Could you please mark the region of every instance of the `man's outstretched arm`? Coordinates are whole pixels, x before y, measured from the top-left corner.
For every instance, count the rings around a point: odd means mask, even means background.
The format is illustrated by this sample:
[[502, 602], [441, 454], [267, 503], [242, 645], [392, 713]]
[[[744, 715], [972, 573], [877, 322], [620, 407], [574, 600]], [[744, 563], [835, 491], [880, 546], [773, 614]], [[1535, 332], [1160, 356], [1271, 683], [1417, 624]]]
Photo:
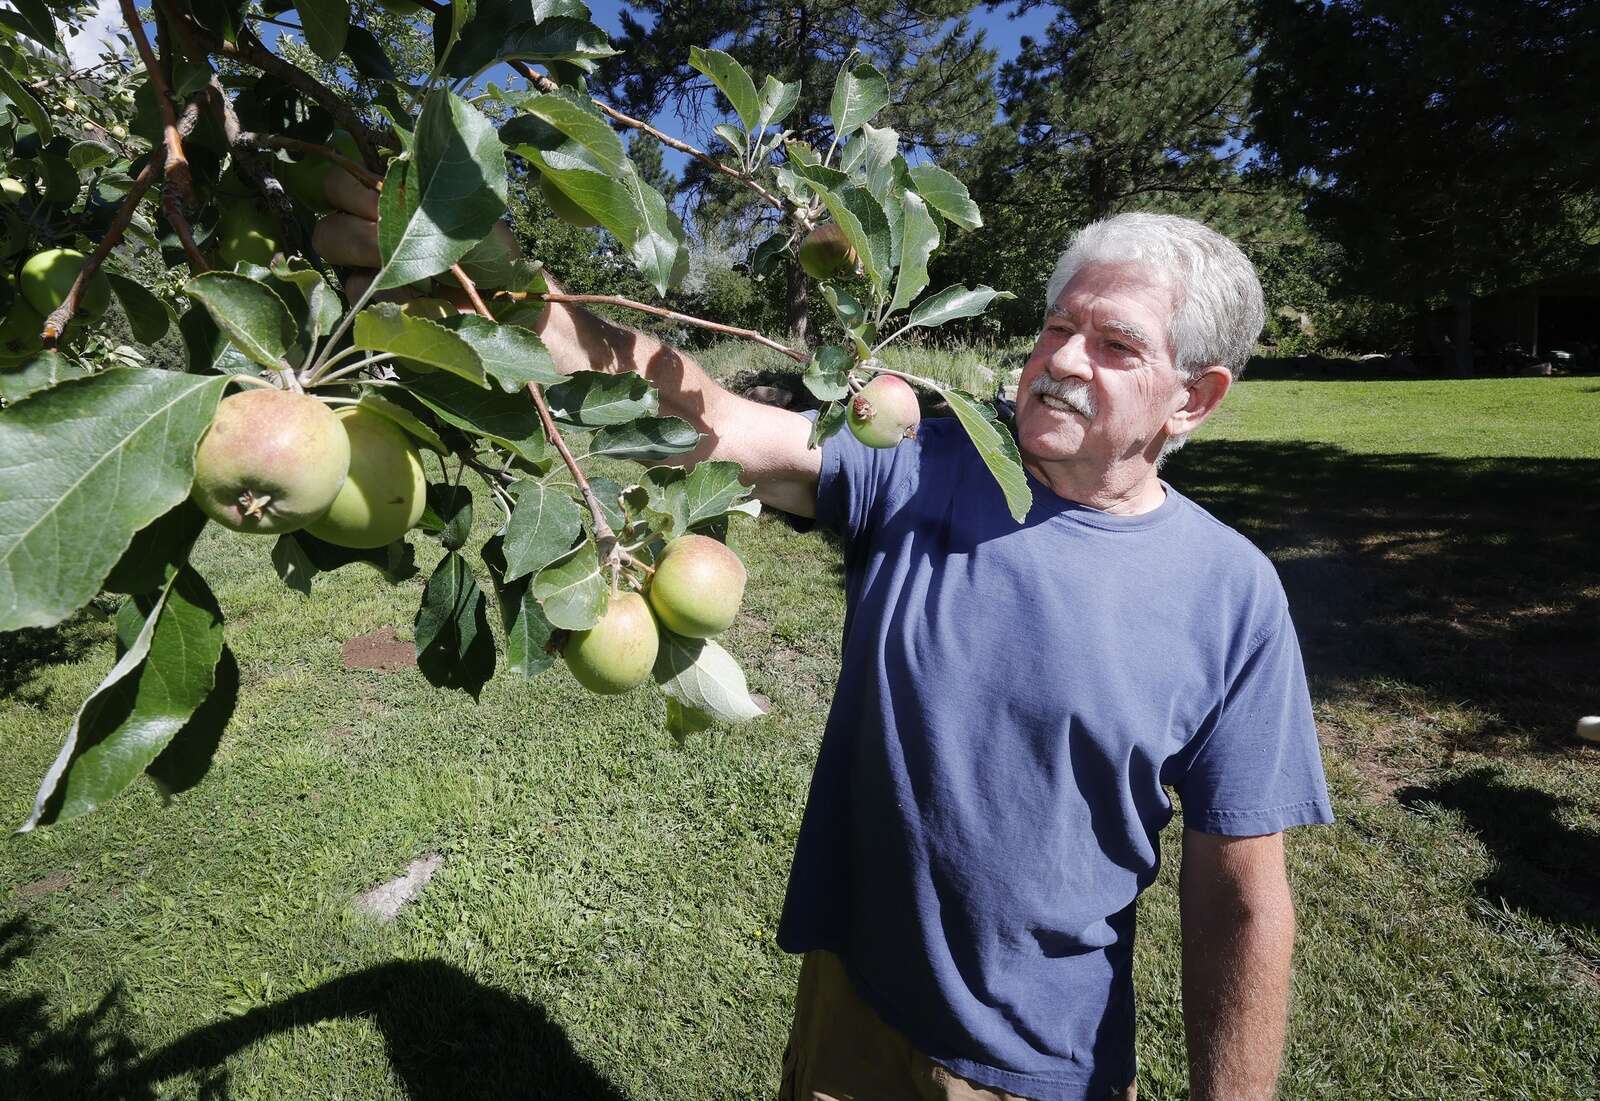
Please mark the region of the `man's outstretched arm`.
[[692, 358], [650, 336], [607, 322], [586, 310], [566, 304], [552, 302], [534, 325], [562, 373], [589, 370], [613, 373], [636, 372], [657, 385], [663, 413], [689, 421], [707, 437], [693, 452], [672, 461], [686, 464], [705, 459], [724, 459], [739, 462], [756, 494], [765, 504], [804, 518], [814, 516], [821, 451], [806, 448], [812, 424], [799, 414], [750, 401], [721, 387]]
[[1295, 924], [1293, 904], [1284, 865], [1282, 833], [1256, 837], [1226, 837], [1185, 830], [1180, 885], [1183, 967], [1183, 1005], [1193, 1101], [1269, 1101], [1274, 1096], [1285, 1038]]

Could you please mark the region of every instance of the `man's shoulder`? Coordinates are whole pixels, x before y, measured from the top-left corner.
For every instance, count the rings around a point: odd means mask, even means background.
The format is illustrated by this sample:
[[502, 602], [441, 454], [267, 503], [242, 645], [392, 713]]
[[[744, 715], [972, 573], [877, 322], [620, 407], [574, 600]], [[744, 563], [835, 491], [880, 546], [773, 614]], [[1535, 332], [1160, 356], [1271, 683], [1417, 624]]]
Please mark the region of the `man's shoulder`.
[[1174, 495], [1179, 521], [1174, 536], [1181, 541], [1184, 564], [1201, 584], [1216, 587], [1218, 595], [1249, 593], [1268, 613], [1287, 608], [1287, 599], [1276, 567], [1269, 557], [1245, 535], [1213, 514], [1196, 501], [1164, 481], [1168, 494]]

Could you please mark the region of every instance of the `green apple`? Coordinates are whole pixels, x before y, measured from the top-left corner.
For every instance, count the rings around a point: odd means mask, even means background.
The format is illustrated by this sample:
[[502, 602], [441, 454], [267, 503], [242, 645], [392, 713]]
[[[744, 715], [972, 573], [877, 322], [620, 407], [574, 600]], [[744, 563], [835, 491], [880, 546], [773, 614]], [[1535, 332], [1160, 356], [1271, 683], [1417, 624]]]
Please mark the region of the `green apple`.
[[192, 499], [208, 516], [230, 530], [250, 534], [279, 534], [299, 530], [327, 511], [341, 490], [351, 465], [351, 443], [344, 426], [325, 403], [306, 395], [256, 386], [224, 398], [197, 449]]
[[659, 647], [659, 634], [649, 607], [637, 592], [623, 592], [613, 597], [599, 623], [587, 630], [572, 632], [562, 649], [562, 655], [576, 680], [592, 692], [607, 695], [625, 692], [647, 680], [652, 671]]
[[[74, 249], [58, 248], [36, 253], [23, 266], [19, 275], [19, 288], [29, 304], [42, 315], [48, 315], [62, 304], [86, 259], [83, 253]], [[77, 313], [87, 319], [102, 315], [109, 304], [110, 294], [109, 283], [102, 272], [95, 272], [80, 297]]]
[[648, 590], [649, 603], [664, 627], [676, 634], [693, 638], [709, 638], [726, 629], [733, 621], [741, 603], [746, 581], [746, 569], [735, 553], [718, 540], [703, 535], [687, 534], [670, 541], [656, 565]]
[[339, 546], [367, 549], [384, 546], [399, 538], [419, 521], [425, 508], [427, 487], [421, 460], [409, 437], [392, 419], [370, 410], [347, 406], [335, 413], [349, 438], [350, 463], [347, 477], [327, 512], [306, 526], [307, 533]]
[[279, 229], [275, 220], [252, 201], [240, 200], [225, 205], [218, 223], [216, 233], [219, 249], [218, 255], [225, 267], [231, 268], [242, 261], [264, 266], [270, 266], [273, 256], [279, 251], [275, 237]]

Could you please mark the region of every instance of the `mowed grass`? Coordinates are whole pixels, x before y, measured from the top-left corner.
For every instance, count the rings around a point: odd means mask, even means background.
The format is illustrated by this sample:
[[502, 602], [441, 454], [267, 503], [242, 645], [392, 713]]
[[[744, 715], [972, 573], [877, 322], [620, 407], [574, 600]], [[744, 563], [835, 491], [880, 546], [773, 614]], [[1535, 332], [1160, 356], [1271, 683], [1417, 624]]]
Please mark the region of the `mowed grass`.
[[[765, 1098], [775, 1094], [796, 965], [772, 944], [789, 857], [837, 667], [842, 608], [837, 545], [769, 517], [735, 525], [733, 541], [752, 572], [746, 610], [726, 640], [773, 711], [758, 723], [673, 744], [648, 691], [611, 703], [583, 693], [559, 667], [530, 683], [495, 679], [479, 701], [430, 689], [416, 674], [345, 670], [343, 642], [386, 626], [408, 639], [418, 594], [439, 551], [419, 543], [423, 575], [392, 587], [363, 566], [319, 577], [308, 600], [278, 585], [263, 545], [208, 532], [195, 558], [225, 607], [245, 686], [234, 723], [206, 782], [166, 808], [144, 785], [89, 818], [0, 845], [0, 1097]], [[1600, 385], [1593, 379], [1435, 381], [1281, 377], [1254, 368], [1205, 435], [1171, 462], [1168, 479], [1266, 548], [1284, 576], [1306, 653], [1339, 825], [1292, 832], [1289, 850], [1301, 921], [1291, 1035], [1283, 1098], [1584, 1098], [1598, 1093], [1594, 1023], [1600, 1012], [1600, 751], [1571, 741], [1572, 719], [1600, 710], [1600, 564], [1590, 546], [1600, 526]], [[85, 614], [61, 630], [0, 640], [0, 821], [21, 822], [78, 704], [112, 663], [109, 625]], [[1164, 835], [1165, 870], [1142, 901], [1137, 973], [1142, 1096], [1186, 1096], [1179, 987], [1176, 822]], [[352, 914], [349, 899], [433, 852], [444, 866], [391, 927]], [[701, 357], [724, 375], [752, 367], [726, 348]], [[480, 500], [480, 538], [495, 520]]]

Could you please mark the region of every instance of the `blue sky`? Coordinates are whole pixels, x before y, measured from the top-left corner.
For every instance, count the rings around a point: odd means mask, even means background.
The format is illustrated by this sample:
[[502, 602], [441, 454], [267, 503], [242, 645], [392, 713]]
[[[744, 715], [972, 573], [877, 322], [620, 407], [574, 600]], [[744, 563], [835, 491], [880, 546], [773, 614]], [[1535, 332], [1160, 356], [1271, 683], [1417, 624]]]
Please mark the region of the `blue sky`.
[[[1022, 18], [1012, 19], [1009, 15], [1015, 5], [1008, 4], [996, 12], [980, 6], [971, 16], [972, 23], [984, 32], [986, 45], [997, 51], [1001, 63], [1016, 56], [1021, 38], [1025, 35], [1041, 38], [1051, 16], [1049, 9], [1036, 8]], [[621, 32], [620, 12], [629, 6], [619, 0], [587, 0], [595, 23], [614, 36]], [[670, 113], [649, 120], [665, 132], [682, 137], [680, 124]], [[680, 172], [688, 156], [669, 149], [663, 149], [666, 166], [673, 172]]]
[[[1049, 21], [1050, 11], [1037, 8], [1021, 19], [1009, 18], [1010, 4], [998, 11], [990, 11], [980, 7], [972, 16], [973, 23], [984, 31], [986, 44], [997, 51], [1002, 62], [1016, 55], [1022, 35], [1041, 36]], [[595, 22], [609, 33], [618, 34], [621, 28], [620, 12], [628, 6], [619, 0], [589, 0]], [[521, 80], [503, 65], [486, 73], [485, 82], [493, 81], [505, 86], [517, 87]], [[682, 127], [671, 112], [650, 120], [666, 133], [682, 136]], [[669, 170], [680, 173], [687, 156], [669, 149], [663, 149], [665, 162]], [[280, 33], [290, 33], [271, 26], [262, 26], [263, 36], [270, 46]], [[113, 9], [117, 0], [100, 0], [103, 5]], [[295, 16], [291, 11], [285, 17], [292, 20]]]

